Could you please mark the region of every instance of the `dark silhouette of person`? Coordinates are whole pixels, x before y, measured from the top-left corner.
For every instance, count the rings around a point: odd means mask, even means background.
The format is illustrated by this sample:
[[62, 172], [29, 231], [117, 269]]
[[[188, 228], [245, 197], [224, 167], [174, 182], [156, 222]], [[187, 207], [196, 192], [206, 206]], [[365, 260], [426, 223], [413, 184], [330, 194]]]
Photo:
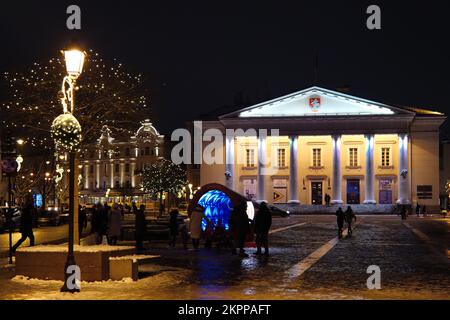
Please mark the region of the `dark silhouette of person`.
[[171, 247], [175, 247], [176, 241], [177, 236], [179, 232], [178, 229], [178, 219], [179, 211], [176, 209], [172, 210], [171, 209], [169, 222], [170, 238], [169, 244]]
[[30, 242], [30, 246], [34, 246], [35, 242], [33, 231], [33, 218], [35, 214], [35, 209], [33, 205], [33, 200], [31, 196], [27, 196], [25, 200], [24, 206], [22, 210], [20, 227], [21, 237], [17, 242], [12, 248], [12, 251], [15, 252], [20, 245], [29, 237]]
[[80, 204], [79, 207], [79, 214], [78, 218], [79, 238], [80, 240], [82, 237], [82, 235], [83, 229], [87, 228], [87, 220], [85, 208], [83, 208]]
[[96, 244], [100, 244], [102, 242], [101, 225], [101, 213], [103, 209], [102, 205], [99, 203], [97, 203], [93, 211], [93, 213], [91, 223], [91, 232], [95, 234], [96, 236]]
[[249, 257], [245, 252], [244, 248], [245, 242], [246, 237], [249, 231], [249, 222], [248, 217], [246, 212], [247, 208], [247, 203], [243, 199], [232, 211], [230, 217], [229, 227], [233, 238], [234, 239], [232, 247], [232, 254], [237, 254], [236, 249], [238, 246], [239, 250], [239, 255], [242, 257]]
[[401, 208], [401, 213], [400, 211], [401, 218], [402, 220], [406, 220], [407, 215], [406, 215], [407, 213], [405, 205], [402, 205]]
[[337, 219], [338, 233], [338, 237], [341, 238], [342, 238], [343, 229], [344, 225], [345, 218], [345, 214], [340, 206], [336, 212]]
[[265, 250], [264, 254], [269, 256], [269, 247], [268, 242], [269, 232], [272, 222], [272, 216], [270, 211], [265, 201], [260, 204], [258, 212], [255, 217], [255, 229], [257, 250], [255, 254], [260, 255], [261, 253], [261, 248], [263, 245]]
[[348, 206], [345, 212], [345, 221], [347, 222], [348, 228], [348, 235], [351, 236], [352, 234], [352, 224], [355, 220], [356, 222], [356, 216], [353, 211], [351, 207], [352, 206]]
[[140, 251], [144, 249], [143, 245], [143, 241], [145, 237], [146, 233], [146, 228], [145, 209], [145, 205], [141, 203], [140, 208], [140, 209], [136, 211], [135, 220], [135, 232], [136, 248], [139, 252]]
[[325, 196], [325, 200], [326, 206], [330, 206], [330, 203], [331, 199], [330, 195], [326, 193]]
[[418, 202], [415, 209], [417, 217], [421, 216], [420, 215], [421, 207], [419, 203]]

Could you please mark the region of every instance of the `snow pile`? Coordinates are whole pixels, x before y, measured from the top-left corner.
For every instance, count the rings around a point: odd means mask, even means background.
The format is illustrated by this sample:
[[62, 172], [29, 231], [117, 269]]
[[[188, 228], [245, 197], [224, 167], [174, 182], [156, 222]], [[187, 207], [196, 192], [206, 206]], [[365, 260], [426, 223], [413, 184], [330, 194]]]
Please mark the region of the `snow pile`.
[[[58, 280], [48, 280], [32, 278], [25, 276], [21, 275], [17, 275], [11, 279], [11, 281], [25, 284], [36, 285], [63, 285], [64, 281]], [[91, 285], [102, 285], [106, 284], [125, 283], [134, 283], [133, 279], [128, 277], [120, 280], [110, 280], [112, 279], [101, 281], [92, 281], [94, 282], [81, 281], [81, 284], [86, 286]]]
[[109, 257], [109, 260], [128, 260], [132, 259], [134, 263], [138, 261], [136, 260], [140, 260], [149, 259], [161, 257], [158, 255], [127, 255], [127, 256]]

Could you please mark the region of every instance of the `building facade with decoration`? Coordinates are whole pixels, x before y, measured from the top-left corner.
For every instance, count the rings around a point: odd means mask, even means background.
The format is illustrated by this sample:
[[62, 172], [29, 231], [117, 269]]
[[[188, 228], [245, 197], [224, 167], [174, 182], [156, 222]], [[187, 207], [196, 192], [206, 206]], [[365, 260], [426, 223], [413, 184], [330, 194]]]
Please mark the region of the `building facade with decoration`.
[[[79, 187], [80, 203], [91, 204], [89, 203], [105, 202], [130, 203], [133, 201], [140, 203], [149, 201], [141, 188], [140, 173], [146, 165], [149, 165], [164, 157], [164, 136], [160, 134], [148, 119], [142, 121], [140, 127], [135, 134], [125, 141], [121, 141], [117, 140], [112, 136], [111, 131], [107, 126], [103, 126], [101, 134], [98, 140], [94, 143], [83, 146], [78, 164], [79, 178]], [[67, 164], [64, 159], [63, 163]]]
[[[200, 185], [220, 183], [252, 200], [283, 204], [324, 205], [328, 193], [332, 204], [361, 204], [386, 205], [419, 203], [439, 208], [439, 129], [446, 117], [441, 113], [417, 108], [388, 105], [318, 87], [313, 87], [216, 117], [202, 122], [203, 141], [212, 141], [208, 136], [209, 129], [218, 129], [224, 134], [223, 163], [190, 165], [191, 176], [199, 175]], [[240, 134], [225, 137], [226, 129], [243, 129]], [[278, 129], [278, 136], [270, 136], [270, 129]], [[254, 128], [257, 134], [241, 135]], [[203, 152], [210, 142], [203, 142]], [[267, 137], [261, 129], [268, 129]]]

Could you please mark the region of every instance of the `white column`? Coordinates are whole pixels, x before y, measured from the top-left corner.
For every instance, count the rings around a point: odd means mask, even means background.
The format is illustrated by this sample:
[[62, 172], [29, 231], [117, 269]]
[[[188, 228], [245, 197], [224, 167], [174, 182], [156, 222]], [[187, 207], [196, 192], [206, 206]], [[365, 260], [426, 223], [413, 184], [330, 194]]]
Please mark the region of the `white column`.
[[257, 187], [257, 197], [258, 201], [263, 201], [267, 202], [267, 200], [265, 200], [265, 174], [266, 168], [265, 170], [266, 158], [266, 135], [259, 135], [258, 138], [258, 164]]
[[366, 134], [365, 137], [365, 152], [366, 162], [365, 185], [365, 197], [364, 204], [376, 204], [374, 193], [374, 184], [375, 180], [374, 173], [374, 134]]
[[112, 161], [110, 164], [110, 187], [111, 189], [114, 188], [114, 164]]
[[89, 189], [89, 164], [85, 164], [84, 167], [84, 185], [85, 189]]
[[404, 133], [403, 134], [399, 134], [398, 138], [399, 146], [399, 159], [398, 163], [399, 169], [398, 183], [399, 191], [398, 189], [399, 194], [398, 198], [397, 203], [402, 204], [410, 204], [409, 176], [408, 161], [408, 134]]
[[124, 168], [125, 164], [124, 163], [120, 163], [120, 181], [121, 187], [124, 187], [124, 176], [125, 172]]
[[135, 173], [136, 163], [132, 162], [134, 163], [131, 163], [131, 187], [134, 188], [135, 188]]
[[300, 203], [299, 199], [298, 182], [298, 136], [289, 136], [290, 152], [290, 162], [289, 167], [290, 171], [289, 182], [289, 203]]
[[96, 188], [100, 188], [100, 164], [98, 161], [96, 164]]
[[333, 161], [333, 168], [332, 191], [332, 197], [331, 204], [341, 204], [343, 203], [341, 195], [341, 139], [341, 135], [332, 135]]
[[226, 187], [227, 187], [232, 190], [235, 190], [234, 180], [235, 180], [234, 174], [235, 174], [234, 166], [235, 152], [234, 141], [234, 137], [233, 135], [229, 136], [227, 134], [226, 139], [226, 148], [225, 171], [226, 169], [225, 176], [225, 181]]

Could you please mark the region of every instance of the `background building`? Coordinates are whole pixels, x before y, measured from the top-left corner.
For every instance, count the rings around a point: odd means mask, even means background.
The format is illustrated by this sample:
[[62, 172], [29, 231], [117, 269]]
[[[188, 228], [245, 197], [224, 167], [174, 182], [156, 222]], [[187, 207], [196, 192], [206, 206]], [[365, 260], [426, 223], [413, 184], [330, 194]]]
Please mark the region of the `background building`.
[[[86, 203], [109, 202], [130, 203], [134, 201], [138, 203], [150, 201], [141, 189], [140, 172], [145, 166], [153, 163], [164, 156], [164, 136], [160, 134], [147, 118], [134, 135], [125, 141], [118, 141], [111, 135], [111, 131], [107, 126], [103, 126], [100, 137], [96, 143], [85, 145], [81, 153], [78, 167], [80, 176], [79, 185], [80, 203]], [[61, 162], [65, 172], [67, 164], [64, 157]], [[65, 183], [62, 185], [67, 185], [68, 174], [64, 174]]]
[[[314, 87], [203, 121], [203, 132], [208, 134], [208, 129], [215, 128], [225, 133], [226, 129], [256, 130], [256, 134], [227, 137], [223, 147], [223, 162], [219, 164], [203, 164], [199, 167], [191, 166], [192, 178], [198, 172], [201, 185], [212, 183], [220, 183], [254, 200], [265, 200], [271, 203], [315, 205], [325, 204], [325, 194], [330, 194], [332, 203], [392, 205], [421, 203], [437, 210], [439, 205], [439, 128], [446, 118], [442, 113], [416, 108], [392, 106], [317, 87]], [[259, 129], [275, 129], [279, 129], [279, 137], [264, 136]], [[203, 149], [209, 143], [203, 142]]]

